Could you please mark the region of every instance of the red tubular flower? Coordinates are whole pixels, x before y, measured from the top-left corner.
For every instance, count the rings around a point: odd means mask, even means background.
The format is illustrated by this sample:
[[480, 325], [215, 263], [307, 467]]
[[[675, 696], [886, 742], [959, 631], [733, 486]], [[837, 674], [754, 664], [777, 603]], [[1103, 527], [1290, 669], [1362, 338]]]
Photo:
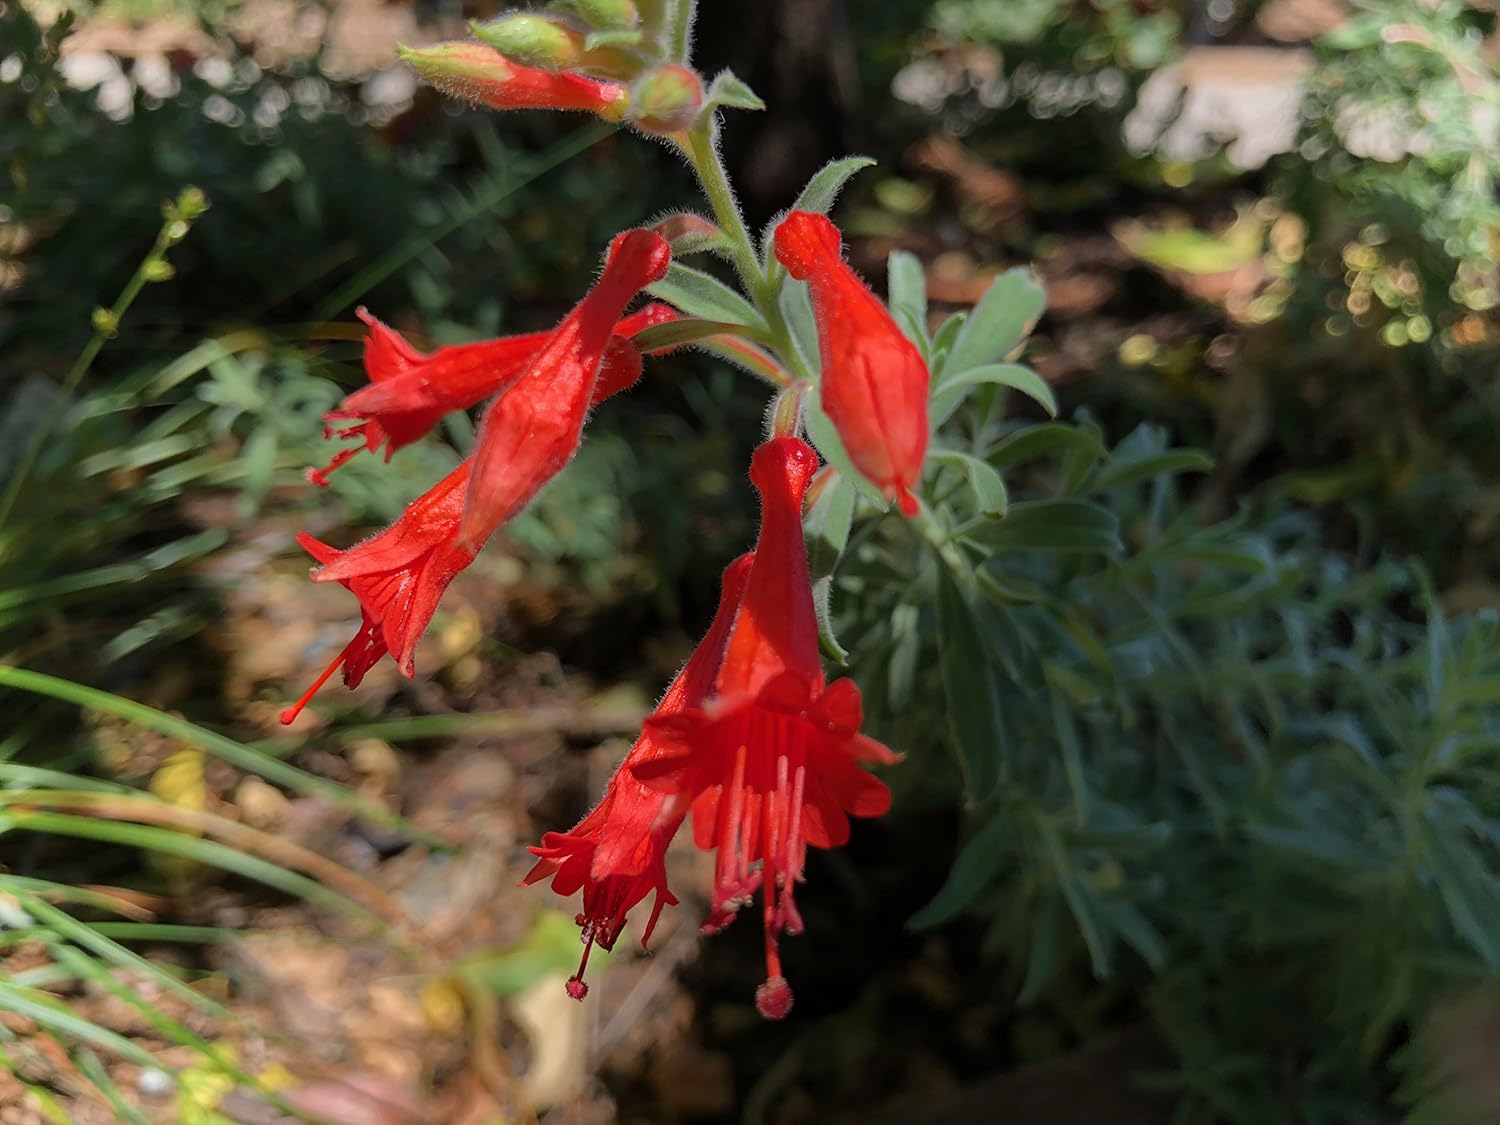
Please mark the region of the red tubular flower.
[[577, 450], [589, 405], [593, 399], [605, 350], [624, 307], [645, 286], [663, 277], [671, 261], [667, 241], [646, 230], [630, 230], [613, 239], [602, 275], [592, 290], [554, 330], [545, 345], [511, 389], [489, 407], [482, 421], [458, 541], [477, 547], [528, 503], [537, 490], [563, 467]]
[[420, 49], [398, 48], [399, 56], [435, 87], [452, 97], [502, 110], [534, 108], [589, 111], [609, 121], [621, 121], [630, 103], [629, 91], [621, 84], [570, 72], [554, 72], [517, 64], [505, 58], [498, 50], [479, 42], [447, 42]]
[[344, 551], [330, 547], [303, 532], [297, 540], [322, 566], [313, 572], [314, 581], [338, 581], [356, 595], [361, 605], [362, 621], [357, 633], [302, 696], [280, 714], [282, 724], [291, 723], [334, 672], [342, 668], [344, 684], [356, 688], [370, 668], [389, 651], [406, 677], [412, 676], [415, 646], [431, 620], [441, 596], [454, 577], [470, 563], [477, 551], [455, 544], [471, 462], [466, 461], [410, 505], [396, 522], [374, 537]]
[[905, 515], [915, 515], [919, 507], [913, 492], [919, 480], [929, 434], [927, 410], [929, 373], [919, 351], [897, 326], [887, 309], [842, 260], [840, 232], [824, 215], [792, 211], [774, 231], [774, 254], [793, 277], [808, 283], [817, 322], [822, 371], [820, 388], [821, 402], [856, 468], [897, 502]]
[[791, 1009], [792, 992], [781, 972], [778, 936], [803, 929], [794, 899], [794, 884], [801, 879], [807, 845], [830, 849], [848, 841], [850, 816], [873, 817], [888, 811], [890, 791], [861, 765], [896, 761], [887, 747], [859, 733], [863, 713], [858, 689], [849, 679], [826, 684], [818, 654], [817, 631], [802, 525], [802, 501], [818, 462], [813, 450], [798, 438], [774, 438], [754, 454], [750, 476], [762, 499], [761, 527], [743, 597], [715, 683], [716, 699], [648, 719], [644, 733], [659, 745], [652, 759], [631, 764], [636, 776], [648, 784], [691, 801], [695, 842], [701, 849], [717, 848], [715, 891], [705, 933], [722, 928], [760, 890], [768, 977], [756, 992], [757, 1007], [765, 1018], [782, 1019]]
[[[427, 355], [419, 351], [362, 307], [355, 312], [370, 328], [364, 344], [364, 366], [371, 384], [345, 397], [336, 409], [325, 415], [325, 437], [360, 438], [363, 444], [337, 452], [323, 468], [308, 470], [309, 481], [326, 488], [329, 474], [364, 451], [377, 452], [384, 444], [386, 457], [426, 435], [449, 412], [468, 409], [488, 397], [503, 393], [518, 379], [551, 337], [551, 332], [529, 333], [480, 342], [442, 347]], [[663, 304], [652, 304], [618, 322], [605, 353], [593, 404], [632, 384], [640, 373], [640, 356], [625, 341], [640, 331], [675, 318], [675, 311]], [[337, 422], [355, 423], [337, 428]]]
[[[635, 765], [651, 761], [661, 750], [648, 732], [643, 732], [612, 778], [601, 802], [569, 833], [546, 832], [540, 845], [528, 849], [540, 859], [523, 882], [529, 885], [551, 876], [553, 890], [564, 897], [583, 890], [583, 911], [577, 916], [584, 948], [578, 972], [566, 983], [569, 994], [580, 1001], [588, 991], [583, 976], [593, 944], [612, 950], [630, 911], [654, 890], [656, 898], [640, 941], [645, 947], [664, 906], [678, 903], [667, 887], [664, 856], [689, 808], [685, 798], [648, 787], [634, 776]], [[654, 714], [664, 716], [701, 703], [712, 690], [733, 619], [738, 609], [752, 558], [747, 552], [724, 571], [720, 604], [707, 634], [667, 690]]]

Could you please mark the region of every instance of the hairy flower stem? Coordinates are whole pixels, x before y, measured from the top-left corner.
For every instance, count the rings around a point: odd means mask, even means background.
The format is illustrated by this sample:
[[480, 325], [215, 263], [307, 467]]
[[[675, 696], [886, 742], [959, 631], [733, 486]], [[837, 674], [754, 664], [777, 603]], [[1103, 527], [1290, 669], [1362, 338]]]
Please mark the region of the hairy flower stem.
[[719, 225], [728, 238], [731, 257], [747, 296], [766, 319], [771, 338], [768, 342], [788, 370], [798, 379], [811, 382], [813, 378], [793, 340], [778, 301], [779, 286], [771, 273], [762, 269], [752, 236], [746, 226], [722, 161], [717, 141], [718, 115], [714, 113], [685, 132], [684, 154], [695, 173]]

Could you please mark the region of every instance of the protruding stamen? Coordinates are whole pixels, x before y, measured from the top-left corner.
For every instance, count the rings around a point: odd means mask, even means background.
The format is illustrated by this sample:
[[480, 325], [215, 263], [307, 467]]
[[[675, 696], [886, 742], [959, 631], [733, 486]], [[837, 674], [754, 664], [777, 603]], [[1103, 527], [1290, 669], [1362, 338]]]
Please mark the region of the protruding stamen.
[[801, 835], [801, 824], [807, 767], [799, 764], [792, 782], [787, 835], [784, 843], [785, 853], [783, 859], [784, 882], [779, 895], [778, 923], [786, 933], [794, 935], [803, 933], [804, 925], [794, 900], [794, 888], [801, 875], [804, 847]]
[[357, 634], [333, 660], [299, 699], [280, 713], [279, 720], [284, 725], [290, 725], [300, 715], [312, 698], [343, 664], [360, 639], [360, 634]]
[[575, 974], [566, 981], [565, 988], [570, 997], [581, 1002], [588, 993], [588, 986], [582, 978], [587, 966], [593, 943], [593, 937], [586, 937], [584, 941], [584, 947], [579, 966]]
[[793, 995], [788, 982], [779, 974], [769, 978], [758, 987], [755, 995], [756, 1007], [762, 1017], [771, 1020], [779, 1020], [785, 1018], [793, 1007]]
[[309, 468], [305, 475], [307, 480], [315, 486], [325, 488], [329, 486], [329, 475], [343, 465], [366, 450], [366, 446], [361, 445], [342, 450], [335, 454], [326, 465], [321, 468]]
[[727, 792], [727, 803], [720, 807], [719, 838], [713, 911], [715, 916], [733, 911], [729, 907], [730, 901], [741, 895], [748, 880], [748, 874], [742, 836], [745, 794], [744, 782], [746, 765], [747, 748], [742, 742], [736, 752], [734, 772]]

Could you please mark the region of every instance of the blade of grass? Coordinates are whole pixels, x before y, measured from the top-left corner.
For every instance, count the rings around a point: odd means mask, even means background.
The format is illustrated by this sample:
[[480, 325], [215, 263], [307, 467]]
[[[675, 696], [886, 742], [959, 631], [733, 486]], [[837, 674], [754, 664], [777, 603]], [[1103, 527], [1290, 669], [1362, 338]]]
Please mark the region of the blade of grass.
[[119, 981], [112, 974], [80, 952], [65, 945], [52, 950], [60, 963], [139, 1012], [163, 1039], [196, 1052], [216, 1070], [272, 1102], [282, 1112], [296, 1114], [292, 1106], [255, 1076], [239, 1066], [221, 1050], [176, 1020], [164, 1014]]
[[56, 999], [39, 990], [18, 986], [12, 981], [0, 980], [0, 1008], [30, 1019], [42, 1028], [103, 1049], [144, 1067], [157, 1068], [159, 1063], [145, 1050], [124, 1036], [99, 1026], [69, 1011]]
[[92, 1050], [80, 1049], [75, 1053], [75, 1063], [108, 1103], [120, 1122], [128, 1122], [132, 1125], [151, 1125], [140, 1111], [126, 1102], [98, 1056]]
[[394, 741], [455, 737], [465, 734], [535, 735], [559, 733], [583, 737], [631, 733], [638, 730], [646, 715], [645, 709], [613, 707], [599, 709], [581, 708], [551, 708], [520, 712], [496, 712], [459, 715], [425, 715], [378, 721], [339, 729], [334, 733], [342, 742], [371, 738]]
[[215, 1001], [199, 992], [152, 962], [98, 932], [90, 926], [35, 896], [27, 895], [19, 899], [27, 913], [59, 937], [64, 938], [107, 962], [145, 975], [165, 991], [169, 992], [200, 1011], [226, 1021], [236, 1021], [234, 1014]]
[[229, 764], [304, 794], [323, 797], [371, 822], [405, 834], [409, 838], [446, 850], [452, 847], [397, 815], [349, 792], [340, 785], [308, 773], [236, 741], [188, 721], [116, 695], [53, 676], [10, 666], [0, 666], [0, 686], [9, 686], [112, 715], [145, 728], [194, 744]]
[[130, 787], [102, 779], [85, 777], [61, 771], [12, 763], [0, 759], [0, 786], [12, 785], [18, 788], [41, 787], [62, 788], [111, 793], [130, 793]]
[[59, 810], [114, 822], [126, 822], [172, 830], [174, 835], [199, 843], [198, 836], [213, 837], [247, 859], [258, 859], [284, 871], [300, 871], [317, 880], [317, 885], [398, 930], [408, 923], [399, 907], [379, 888], [341, 866], [301, 846], [208, 812], [176, 806], [150, 797], [134, 797], [51, 790], [37, 790], [13, 794], [0, 791], [0, 809], [13, 819], [35, 809]]
[[[21, 1077], [17, 1061], [4, 1048], [0, 1046], [0, 1067], [8, 1071], [32, 1097], [47, 1120], [57, 1125], [75, 1125], [72, 1117], [64, 1112], [51, 1093], [44, 1088]], [[11, 1038], [9, 1035], [0, 1038]]]
[[216, 842], [186, 835], [179, 831], [147, 825], [121, 823], [84, 816], [10, 808], [0, 812], [0, 827], [56, 834], [146, 849], [223, 869], [313, 903], [375, 922], [399, 951], [411, 952], [379, 915], [310, 878]]
[[198, 943], [229, 942], [241, 939], [246, 935], [240, 931], [219, 927], [160, 923], [115, 922], [102, 921], [91, 924], [91, 928], [102, 936], [125, 941]]
[[0, 873], [0, 890], [18, 896], [25, 891], [29, 891], [49, 902], [69, 902], [98, 909], [130, 919], [137, 925], [148, 922], [156, 917], [156, 912], [127, 897], [131, 892], [120, 889], [95, 886], [74, 886], [34, 877]]

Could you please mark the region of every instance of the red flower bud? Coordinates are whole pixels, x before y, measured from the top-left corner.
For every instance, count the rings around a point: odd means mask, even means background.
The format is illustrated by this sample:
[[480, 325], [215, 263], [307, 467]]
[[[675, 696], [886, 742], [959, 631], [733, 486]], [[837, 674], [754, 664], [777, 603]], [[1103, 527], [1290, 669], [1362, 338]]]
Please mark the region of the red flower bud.
[[603, 273], [593, 289], [555, 329], [548, 341], [510, 390], [489, 407], [482, 422], [458, 540], [477, 549], [498, 527], [515, 515], [576, 453], [607, 345], [625, 305], [645, 286], [663, 277], [671, 261], [667, 242], [646, 230], [632, 230], [615, 237]]
[[919, 510], [915, 495], [929, 436], [927, 408], [929, 373], [919, 351], [899, 328], [882, 302], [865, 286], [842, 259], [840, 233], [825, 216], [808, 212], [791, 212], [773, 234], [775, 255], [794, 278], [807, 282], [817, 322], [821, 365], [820, 400], [853, 463], [870, 481], [899, 502], [902, 512], [910, 517]]
[[556, 73], [511, 62], [493, 48], [476, 42], [448, 42], [421, 49], [398, 48], [399, 56], [437, 89], [463, 100], [501, 110], [538, 108], [588, 111], [610, 121], [620, 121], [629, 105], [629, 91], [617, 83], [568, 72]]

